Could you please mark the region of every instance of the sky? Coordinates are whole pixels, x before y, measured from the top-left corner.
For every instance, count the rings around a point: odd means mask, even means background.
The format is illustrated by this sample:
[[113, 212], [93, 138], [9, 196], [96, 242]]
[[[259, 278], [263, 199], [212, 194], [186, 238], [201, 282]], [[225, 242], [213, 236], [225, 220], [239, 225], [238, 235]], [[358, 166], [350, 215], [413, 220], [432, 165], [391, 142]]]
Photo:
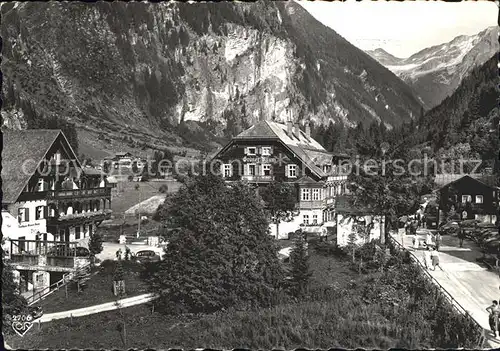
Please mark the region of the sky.
[[358, 2], [351, 0], [345, 2], [307, 1], [298, 1], [308, 12], [325, 25], [330, 27], [354, 45], [363, 50], [372, 50], [380, 47], [392, 55], [402, 58], [408, 57], [424, 48], [447, 42], [460, 35], [469, 35], [476, 34], [488, 27], [497, 25], [499, 6], [494, 2], [482, 0], [478, 1], [465, 1], [454, 3], [435, 1], [366, 1]]

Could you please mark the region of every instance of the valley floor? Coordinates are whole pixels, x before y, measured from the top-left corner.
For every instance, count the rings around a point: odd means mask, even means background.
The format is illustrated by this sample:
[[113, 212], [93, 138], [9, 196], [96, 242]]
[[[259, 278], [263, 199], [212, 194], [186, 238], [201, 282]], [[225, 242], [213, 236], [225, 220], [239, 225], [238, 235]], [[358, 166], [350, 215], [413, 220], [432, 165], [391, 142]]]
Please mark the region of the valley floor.
[[[37, 324], [22, 338], [16, 335], [6, 334], [6, 341], [12, 348], [90, 348], [94, 349], [139, 348], [232, 348], [236, 347], [269, 349], [274, 348], [290, 349], [299, 347], [316, 348], [374, 348], [378, 349], [399, 348], [419, 349], [433, 347], [432, 331], [428, 329], [419, 330], [421, 322], [416, 323], [414, 315], [409, 313], [404, 301], [405, 291], [394, 292], [395, 287], [383, 279], [387, 274], [399, 281], [406, 281], [404, 277], [398, 278], [398, 270], [392, 270], [382, 273], [375, 271], [360, 273], [354, 270], [349, 258], [334, 252], [326, 254], [316, 250], [318, 243], [310, 242], [310, 265], [313, 275], [310, 286], [311, 292], [307, 299], [295, 301], [286, 299], [274, 307], [243, 311], [232, 309], [211, 314], [167, 316], [153, 311], [150, 303], [71, 319], [63, 319], [41, 324], [40, 329]], [[374, 291], [393, 291], [393, 295], [390, 300], [379, 299]], [[441, 341], [443, 347], [454, 347], [447, 341]], [[427, 325], [437, 321], [423, 321]], [[394, 304], [393, 298], [400, 302]]]

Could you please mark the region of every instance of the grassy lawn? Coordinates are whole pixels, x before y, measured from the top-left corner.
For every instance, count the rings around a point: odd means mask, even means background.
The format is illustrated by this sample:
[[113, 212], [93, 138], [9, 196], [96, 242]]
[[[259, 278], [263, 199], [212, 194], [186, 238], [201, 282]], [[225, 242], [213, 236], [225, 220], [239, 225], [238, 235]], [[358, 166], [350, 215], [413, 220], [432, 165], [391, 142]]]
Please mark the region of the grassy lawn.
[[[53, 293], [38, 303], [37, 306], [42, 306], [45, 313], [51, 313], [80, 308], [115, 301], [116, 297], [113, 295], [112, 286], [113, 273], [117, 261], [103, 261], [100, 267], [96, 267], [92, 277], [87, 283], [87, 287], [78, 294], [77, 287], [73, 284], [68, 284], [68, 298], [66, 298], [66, 293], [64, 288]], [[122, 261], [125, 274], [125, 280], [127, 296], [122, 298], [130, 297], [146, 293], [146, 287], [139, 275], [142, 269], [142, 265], [132, 262]]]
[[[167, 185], [168, 189], [168, 192], [176, 192], [182, 184], [174, 180], [164, 180], [166, 181], [151, 182], [119, 182], [118, 186], [112, 192], [111, 209], [113, 210], [113, 214], [116, 218], [120, 218], [126, 210], [139, 203], [155, 195], [161, 195], [159, 190], [162, 185]], [[139, 185], [139, 190], [135, 189], [136, 185]]]
[[[311, 265], [314, 269], [313, 285], [320, 286], [335, 284], [339, 289], [337, 294], [330, 296], [297, 303], [287, 303], [271, 308], [266, 308], [250, 311], [241, 311], [231, 310], [208, 315], [195, 315], [167, 316], [151, 311], [150, 305], [141, 305], [123, 309], [119, 312], [113, 311], [77, 318], [70, 324], [70, 320], [58, 320], [43, 325], [39, 331], [36, 325], [25, 337], [10, 336], [7, 340], [11, 346], [21, 348], [41, 347], [46, 348], [170, 348], [232, 348], [236, 347], [269, 349], [274, 348], [284, 348], [289, 349], [301, 347], [316, 348], [345, 347], [385, 348], [398, 347], [401, 332], [396, 322], [390, 322], [382, 316], [379, 307], [362, 304], [355, 297], [342, 293], [344, 287], [349, 287], [353, 275], [345, 262], [311, 253]], [[126, 321], [127, 340], [125, 345], [122, 333], [118, 329], [123, 320]], [[383, 326], [385, 331], [382, 335], [377, 324]]]
[[[151, 306], [143, 305], [77, 318], [72, 321], [60, 320], [44, 324], [39, 331], [37, 325], [22, 338], [15, 335], [5, 336], [9, 345], [16, 348], [159, 348], [221, 348], [226, 349], [238, 347], [255, 349], [330, 348], [360, 348], [377, 349], [400, 348], [417, 349], [435, 347], [454, 348], [462, 346], [470, 348], [475, 345], [457, 339], [440, 328], [445, 323], [461, 323], [447, 312], [444, 322], [438, 313], [443, 307], [431, 303], [439, 300], [428, 290], [419, 270], [410, 263], [403, 263], [396, 265], [384, 272], [374, 271], [358, 274], [349, 260], [336, 254], [318, 254], [310, 244], [310, 266], [313, 272], [310, 295], [306, 298], [296, 301], [285, 299], [275, 307], [244, 311], [231, 309], [213, 314], [167, 316], [151, 311]], [[120, 329], [124, 322], [126, 327], [126, 341]]]

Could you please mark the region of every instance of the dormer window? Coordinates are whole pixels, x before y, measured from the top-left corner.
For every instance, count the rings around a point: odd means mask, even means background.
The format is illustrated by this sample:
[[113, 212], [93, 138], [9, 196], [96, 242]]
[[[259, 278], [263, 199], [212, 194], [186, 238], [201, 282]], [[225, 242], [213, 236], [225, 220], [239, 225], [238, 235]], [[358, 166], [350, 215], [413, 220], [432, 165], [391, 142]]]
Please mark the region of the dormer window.
[[53, 158], [56, 165], [59, 165], [61, 161], [61, 155], [60, 151], [58, 151], [54, 154]]
[[37, 191], [39, 192], [44, 191], [44, 183], [42, 178], [39, 178], [37, 184]]

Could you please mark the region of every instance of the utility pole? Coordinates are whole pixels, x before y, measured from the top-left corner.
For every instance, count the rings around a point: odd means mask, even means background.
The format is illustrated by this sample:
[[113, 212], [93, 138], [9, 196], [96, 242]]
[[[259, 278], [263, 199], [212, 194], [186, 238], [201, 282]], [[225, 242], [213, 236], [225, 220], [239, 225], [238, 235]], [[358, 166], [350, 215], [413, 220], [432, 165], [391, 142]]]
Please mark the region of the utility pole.
[[137, 238], [139, 238], [140, 237], [141, 223], [140, 203], [142, 202], [142, 193], [140, 185], [139, 188], [139, 200], [138, 217], [138, 225]]

